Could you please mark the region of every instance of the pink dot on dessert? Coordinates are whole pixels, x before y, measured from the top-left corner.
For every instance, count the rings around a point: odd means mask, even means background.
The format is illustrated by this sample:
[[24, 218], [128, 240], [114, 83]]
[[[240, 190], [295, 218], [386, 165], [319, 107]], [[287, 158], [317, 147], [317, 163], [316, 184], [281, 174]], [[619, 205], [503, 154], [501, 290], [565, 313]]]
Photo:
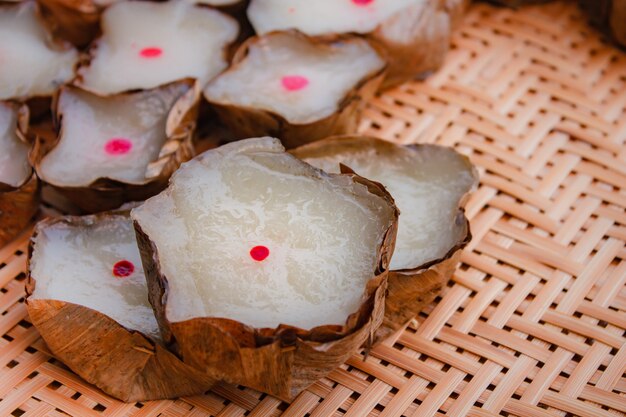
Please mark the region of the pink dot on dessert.
[[264, 260], [268, 257], [270, 252], [268, 248], [264, 246], [254, 246], [250, 251], [250, 255], [252, 259], [259, 262]]
[[110, 155], [123, 155], [128, 153], [132, 148], [132, 143], [129, 139], [123, 138], [113, 138], [106, 142], [104, 147], [104, 151]]
[[374, 0], [352, 0], [352, 2], [356, 5], [361, 6], [365, 6], [370, 4], [373, 3]]
[[291, 91], [296, 91], [300, 90], [304, 88], [309, 84], [309, 80], [305, 77], [297, 75], [293, 75], [287, 76], [282, 77], [281, 81], [282, 85], [286, 90]]
[[124, 278], [130, 276], [134, 271], [135, 267], [133, 263], [127, 260], [122, 260], [118, 262], [113, 266], [113, 275], [118, 278]]
[[141, 57], [148, 58], [155, 58], [161, 56], [163, 52], [161, 48], [155, 47], [146, 47], [148, 48], [143, 48], [139, 53]]

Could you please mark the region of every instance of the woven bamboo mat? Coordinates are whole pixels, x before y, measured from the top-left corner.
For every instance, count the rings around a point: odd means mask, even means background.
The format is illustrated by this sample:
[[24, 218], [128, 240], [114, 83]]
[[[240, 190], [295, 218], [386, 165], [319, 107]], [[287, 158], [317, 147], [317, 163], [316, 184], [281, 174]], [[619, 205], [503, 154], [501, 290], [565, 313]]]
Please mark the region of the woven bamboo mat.
[[366, 361], [357, 353], [347, 364], [305, 392], [290, 405], [248, 389], [223, 384], [204, 396], [139, 404], [125, 404], [105, 396], [49, 357], [28, 318], [23, 304], [27, 234], [0, 251], [0, 416], [252, 416], [421, 416], [444, 415], [545, 417], [574, 415], [600, 417], [626, 414], [626, 247], [626, 55], [602, 43], [573, 4], [558, 3], [513, 11], [475, 4], [458, 32], [444, 68], [425, 83], [408, 84], [381, 97], [368, 108], [362, 131], [403, 143], [432, 142], [458, 147], [480, 167], [482, 183], [467, 205], [474, 239], [462, 256], [463, 263], [449, 287], [407, 330], [374, 349]]

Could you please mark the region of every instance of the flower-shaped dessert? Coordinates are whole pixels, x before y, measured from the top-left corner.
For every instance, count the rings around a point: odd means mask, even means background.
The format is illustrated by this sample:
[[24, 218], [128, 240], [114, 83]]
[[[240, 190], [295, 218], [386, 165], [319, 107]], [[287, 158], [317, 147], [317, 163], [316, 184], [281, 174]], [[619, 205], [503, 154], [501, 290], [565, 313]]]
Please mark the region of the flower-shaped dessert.
[[187, 366], [162, 346], [158, 326], [148, 299], [148, 291], [132, 224], [127, 213], [119, 212], [80, 217], [63, 217], [44, 220], [37, 225], [31, 242], [26, 304], [31, 319], [53, 354], [79, 375], [112, 396], [128, 402], [143, 401], [199, 394], [209, 389], [215, 381]]
[[385, 65], [384, 59], [367, 41], [357, 38], [326, 40], [316, 40], [295, 32], [276, 32], [249, 40], [240, 47], [229, 70], [218, 76], [205, 88], [205, 97], [216, 109], [220, 117], [238, 137], [269, 135], [280, 138], [288, 148], [296, 146], [335, 134], [352, 133], [356, 130], [361, 108], [365, 101], [372, 97], [381, 80]]
[[59, 132], [55, 138], [39, 137], [33, 152], [33, 160], [39, 177], [56, 188], [83, 210], [91, 212], [113, 209], [128, 201], [140, 201], [161, 191], [167, 184], [168, 178], [182, 163], [193, 155], [192, 136], [194, 129], [199, 92], [193, 80], [183, 80], [153, 89], [104, 97], [70, 86], [62, 88], [55, 102], [54, 111]]
[[238, 24], [233, 18], [216, 10], [182, 1], [155, 2], [139, 1], [125, 1], [113, 4], [102, 13], [102, 35], [91, 50], [91, 59], [78, 69], [78, 78], [75, 83], [85, 89], [104, 95], [131, 90], [152, 88], [184, 78], [195, 78], [202, 86], [227, 67], [226, 55], [228, 46], [237, 38]]
[[150, 290], [150, 298], [166, 341], [176, 348], [185, 362], [213, 376], [218, 376], [230, 382], [246, 385], [285, 399], [290, 399], [345, 361], [356, 349], [369, 339], [382, 320], [387, 264], [393, 248], [397, 213], [393, 202], [383, 187], [353, 174], [337, 175], [327, 174], [286, 153], [278, 140], [267, 137], [234, 142], [204, 153], [183, 165], [173, 176], [169, 188], [132, 211]]

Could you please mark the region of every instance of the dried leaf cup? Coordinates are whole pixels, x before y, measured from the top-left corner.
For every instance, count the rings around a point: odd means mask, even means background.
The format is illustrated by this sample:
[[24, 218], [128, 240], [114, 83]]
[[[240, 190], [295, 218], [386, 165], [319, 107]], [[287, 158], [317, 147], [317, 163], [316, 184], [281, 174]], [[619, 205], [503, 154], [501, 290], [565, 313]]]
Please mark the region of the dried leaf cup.
[[384, 21], [372, 32], [368, 34], [368, 38], [380, 45], [388, 54], [389, 68], [386, 76], [381, 86], [381, 90], [387, 89], [415, 79], [423, 79], [440, 68], [449, 49], [452, 26], [452, 19], [459, 19], [458, 5], [450, 11], [445, 9], [439, 0], [426, 0], [407, 7]]
[[337, 37], [330, 39], [314, 39], [294, 31], [272, 33], [248, 39], [236, 52], [231, 67], [208, 84], [204, 91], [205, 97], [236, 138], [242, 138], [267, 135], [280, 138], [288, 149], [335, 134], [352, 133], [356, 130], [364, 102], [372, 98], [380, 84], [386, 67], [384, 57], [365, 40], [354, 37]]
[[330, 138], [292, 150], [293, 155], [328, 172], [338, 172], [342, 164], [369, 179], [381, 182], [393, 196], [401, 212], [395, 250], [390, 265], [388, 291], [385, 304], [385, 321], [377, 335], [383, 337], [405, 325], [436, 297], [451, 277], [459, 261], [460, 251], [471, 239], [469, 224], [462, 207], [470, 190], [476, 185], [477, 177], [476, 171], [467, 158], [457, 153], [453, 149], [434, 145], [409, 145], [403, 146], [366, 136], [345, 136]]
[[29, 275], [26, 288], [27, 294], [26, 306], [31, 319], [54, 356], [63, 362], [76, 373], [108, 394], [123, 401], [129, 402], [176, 398], [180, 396], [202, 394], [216, 382], [184, 364], [161, 344], [157, 325], [147, 298], [147, 288], [140, 262], [132, 225], [127, 213], [117, 212], [81, 217], [63, 217], [43, 220], [36, 226], [29, 250]]
[[[188, 364], [214, 377], [233, 383], [245, 385], [288, 401], [344, 362], [361, 346], [371, 340], [382, 320], [388, 260], [393, 250], [397, 212], [392, 200], [382, 186], [352, 174], [328, 175], [286, 154], [278, 139], [258, 138], [231, 143], [196, 157], [174, 175], [167, 190], [132, 211], [140, 249], [150, 288], [150, 298], [165, 339]], [[376, 237], [362, 240], [353, 235], [357, 229], [365, 236]], [[229, 213], [234, 214], [239, 220], [229, 222]], [[350, 226], [341, 220], [353, 216]], [[334, 201], [331, 212], [326, 204]], [[348, 270], [353, 271], [349, 277], [343, 273]]]
[[29, 121], [28, 107], [16, 103], [0, 101], [0, 247], [12, 240], [26, 227], [38, 210], [40, 198], [40, 184], [28, 161], [28, 155], [30, 147], [26, 137]]
[[159, 192], [166, 187], [168, 178], [180, 164], [193, 156], [192, 142], [199, 100], [199, 89], [193, 80], [187, 79], [168, 84], [154, 89], [103, 97], [72, 86], [63, 87], [55, 99], [54, 113], [58, 136], [50, 138], [38, 136], [31, 158], [40, 179], [51, 185], [87, 213], [114, 209], [129, 201], [141, 201]]

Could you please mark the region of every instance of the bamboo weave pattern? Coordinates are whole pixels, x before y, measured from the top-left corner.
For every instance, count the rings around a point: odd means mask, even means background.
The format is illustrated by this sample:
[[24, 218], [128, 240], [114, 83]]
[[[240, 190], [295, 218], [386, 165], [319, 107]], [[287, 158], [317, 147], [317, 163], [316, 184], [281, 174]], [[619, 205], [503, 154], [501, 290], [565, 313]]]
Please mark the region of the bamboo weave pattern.
[[0, 251], [0, 416], [158, 416], [197, 417], [209, 415], [262, 417], [283, 416], [506, 416], [537, 417], [566, 416], [613, 417], [626, 414], [626, 145], [626, 54], [604, 44], [571, 2], [509, 10], [474, 4], [453, 41], [454, 45], [443, 69], [423, 83], [409, 83], [371, 102], [361, 127], [364, 132], [403, 143], [424, 142], [454, 146], [470, 156], [481, 172], [481, 185], [467, 205], [474, 238], [462, 257], [463, 264], [443, 294], [403, 332], [372, 350], [366, 362], [360, 353], [325, 380], [317, 383], [290, 405], [248, 389], [221, 384], [205, 396], [129, 405], [109, 398], [83, 381], [47, 355], [36, 330], [30, 325], [22, 299], [28, 232]]

